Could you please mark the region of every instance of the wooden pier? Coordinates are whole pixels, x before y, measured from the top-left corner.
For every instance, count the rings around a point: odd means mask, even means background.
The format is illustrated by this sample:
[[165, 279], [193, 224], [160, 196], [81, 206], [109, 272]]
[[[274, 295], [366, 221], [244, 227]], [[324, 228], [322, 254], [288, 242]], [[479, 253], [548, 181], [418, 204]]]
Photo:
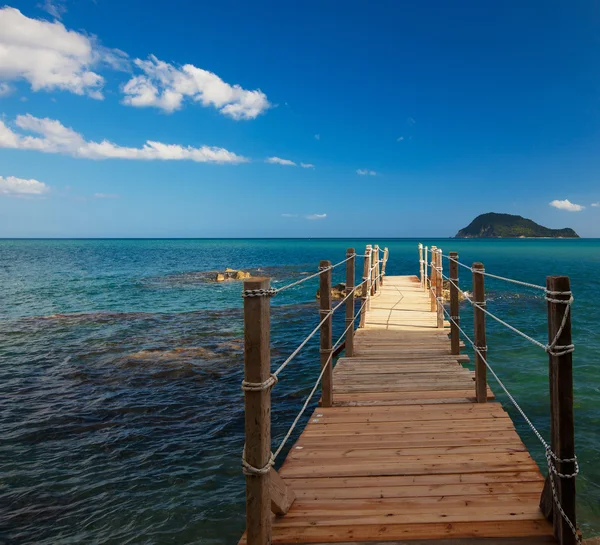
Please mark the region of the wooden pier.
[[[351, 334], [352, 355], [339, 358], [330, 377], [331, 389], [314, 412], [278, 471], [247, 473], [249, 515], [254, 525], [254, 543], [371, 543], [465, 545], [570, 543], [568, 533], [547, 520], [540, 508], [545, 479], [517, 433], [511, 419], [486, 384], [477, 386], [475, 373], [463, 366], [470, 358], [460, 354], [458, 338], [449, 339], [449, 324], [431, 298], [441, 296], [440, 268], [434, 254], [431, 281], [421, 267], [421, 276], [365, 275], [361, 327]], [[270, 498], [277, 516], [264, 509], [258, 518], [256, 485], [267, 476], [272, 477]], [[255, 467], [267, 469], [270, 441], [262, 427], [263, 460]], [[324, 366], [332, 348], [329, 331], [321, 359]], [[268, 380], [269, 373], [253, 377], [254, 384]], [[249, 433], [257, 424], [256, 413], [252, 411], [250, 426]], [[268, 398], [268, 388], [250, 392]], [[368, 248], [369, 263], [365, 270], [376, 269]], [[424, 288], [433, 284], [433, 293]], [[321, 277], [321, 288], [328, 287]]]

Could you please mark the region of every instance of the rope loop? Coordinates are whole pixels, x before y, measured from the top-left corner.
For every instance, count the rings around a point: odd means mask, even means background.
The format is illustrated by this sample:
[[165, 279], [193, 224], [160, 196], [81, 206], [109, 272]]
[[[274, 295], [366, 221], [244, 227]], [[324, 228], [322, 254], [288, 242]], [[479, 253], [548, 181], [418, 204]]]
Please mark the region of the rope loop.
[[241, 460], [242, 464], [242, 470], [244, 475], [249, 476], [259, 476], [267, 474], [271, 469], [276, 461], [272, 452], [270, 454], [269, 460], [265, 466], [261, 468], [257, 468], [248, 463], [245, 458], [246, 450], [245, 445], [244, 448]]
[[255, 383], [244, 380], [242, 382], [241, 389], [244, 391], [252, 391], [257, 392], [266, 390], [274, 386], [278, 381], [278, 377], [274, 374], [270, 374], [269, 378], [265, 381], [260, 383]]
[[274, 297], [277, 293], [276, 289], [271, 288], [269, 289], [259, 289], [243, 290], [242, 295], [243, 298], [254, 297]]

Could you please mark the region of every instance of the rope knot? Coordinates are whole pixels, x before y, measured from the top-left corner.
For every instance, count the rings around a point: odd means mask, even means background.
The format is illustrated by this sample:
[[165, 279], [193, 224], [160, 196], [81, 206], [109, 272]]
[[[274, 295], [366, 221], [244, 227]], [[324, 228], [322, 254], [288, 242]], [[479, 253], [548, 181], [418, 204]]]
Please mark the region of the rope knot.
[[270, 455], [269, 460], [265, 466], [261, 468], [257, 468], [248, 463], [245, 458], [246, 450], [245, 445], [244, 448], [241, 460], [242, 464], [242, 470], [244, 475], [249, 476], [258, 476], [266, 474], [270, 471], [275, 462], [274, 454], [271, 451]]
[[277, 290], [273, 288], [268, 289], [260, 289], [242, 290], [242, 298], [255, 297], [272, 297], [277, 294]]
[[278, 377], [274, 374], [270, 374], [269, 378], [265, 381], [260, 383], [255, 383], [244, 380], [242, 381], [241, 388], [244, 391], [252, 391], [256, 392], [259, 391], [263, 391], [272, 387], [278, 382]]

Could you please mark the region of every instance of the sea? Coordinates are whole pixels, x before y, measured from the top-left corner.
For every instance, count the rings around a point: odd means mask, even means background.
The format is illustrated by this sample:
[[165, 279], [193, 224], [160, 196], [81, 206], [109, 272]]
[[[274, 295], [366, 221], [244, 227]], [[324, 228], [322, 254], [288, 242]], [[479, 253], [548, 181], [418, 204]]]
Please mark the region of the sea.
[[[0, 544], [235, 544], [244, 530], [244, 482], [240, 462], [243, 445], [243, 399], [241, 389], [243, 358], [242, 284], [238, 281], [214, 283], [214, 274], [228, 267], [270, 277], [275, 288], [316, 273], [320, 259], [340, 262], [350, 247], [362, 254], [367, 243], [389, 248], [388, 275], [418, 274], [418, 243], [458, 252], [460, 261], [468, 265], [480, 260], [490, 273], [544, 286], [546, 275], [569, 275], [572, 281], [576, 443], [581, 472], [577, 480], [578, 520], [586, 537], [600, 532], [600, 239], [379, 239], [352, 239], [0, 240]], [[488, 320], [488, 351], [490, 364], [543, 436], [549, 437], [548, 357], [543, 350], [494, 321]], [[285, 359], [318, 322], [317, 279], [309, 280], [272, 298], [272, 366]], [[540, 341], [547, 342], [545, 299], [542, 291], [486, 277], [488, 310]], [[318, 334], [285, 370], [273, 393], [273, 445], [283, 437], [319, 374]], [[545, 473], [544, 448], [490, 376], [491, 387], [517, 424], [518, 432]], [[461, 305], [462, 324], [472, 333], [472, 313], [467, 302]], [[334, 341], [344, 329], [343, 311], [334, 315]], [[460, 268], [460, 288], [471, 291], [470, 271]], [[334, 269], [333, 283], [345, 281], [344, 266]]]

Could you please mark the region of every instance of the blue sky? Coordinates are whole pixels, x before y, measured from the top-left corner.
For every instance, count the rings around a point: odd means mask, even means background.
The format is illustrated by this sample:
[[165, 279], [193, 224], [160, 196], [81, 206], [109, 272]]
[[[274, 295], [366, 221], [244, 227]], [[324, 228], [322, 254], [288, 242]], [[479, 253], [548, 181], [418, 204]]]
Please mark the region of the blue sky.
[[520, 214], [551, 227], [573, 227], [583, 236], [600, 237], [600, 179], [600, 9], [598, 2], [363, 2], [143, 2], [34, 0], [7, 4], [0, 13], [0, 236], [261, 237], [452, 236], [478, 214], [491, 211]]

